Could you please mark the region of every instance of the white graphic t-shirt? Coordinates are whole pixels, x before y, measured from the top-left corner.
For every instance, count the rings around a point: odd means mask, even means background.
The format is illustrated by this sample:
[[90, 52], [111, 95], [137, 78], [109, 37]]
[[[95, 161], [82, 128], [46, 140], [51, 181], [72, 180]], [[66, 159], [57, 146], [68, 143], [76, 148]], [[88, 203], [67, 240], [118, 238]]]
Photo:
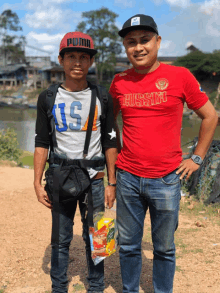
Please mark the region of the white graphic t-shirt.
[[[89, 87], [84, 90], [79, 92], [70, 92], [61, 87], [59, 87], [56, 97], [52, 113], [55, 119], [56, 130], [55, 132], [57, 143], [57, 147], [53, 149], [55, 153], [65, 155], [69, 159], [82, 159], [87, 127], [88, 123], [89, 114], [91, 99], [91, 91]], [[100, 121], [101, 109], [101, 105], [98, 96], [96, 100], [96, 105], [93, 125], [91, 137], [89, 147], [88, 154], [86, 158], [89, 159], [93, 158], [97, 156], [102, 156], [101, 137], [101, 125]], [[89, 174], [91, 178], [98, 172], [92, 169], [89, 169]]]

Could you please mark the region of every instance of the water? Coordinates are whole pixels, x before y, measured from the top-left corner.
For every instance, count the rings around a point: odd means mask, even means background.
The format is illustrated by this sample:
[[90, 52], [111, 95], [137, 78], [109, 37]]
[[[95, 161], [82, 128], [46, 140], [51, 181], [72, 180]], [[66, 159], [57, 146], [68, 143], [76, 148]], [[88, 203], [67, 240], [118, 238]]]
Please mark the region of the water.
[[14, 109], [7, 107], [0, 107], [0, 129], [13, 128], [17, 134], [17, 138], [18, 140], [19, 146], [22, 150], [26, 150], [32, 152], [34, 152], [34, 146], [35, 130], [36, 110], [32, 109], [24, 109], [26, 110], [18, 109]]
[[[18, 140], [19, 146], [22, 150], [26, 150], [34, 153], [35, 124], [36, 116], [36, 110], [32, 109], [24, 109], [26, 110], [18, 109], [14, 109], [7, 107], [0, 107], [0, 129], [8, 128], [12, 128], [16, 131]], [[187, 147], [191, 144], [184, 146], [184, 145], [193, 140], [198, 134], [201, 121], [200, 119], [191, 119], [184, 117], [183, 122], [182, 139], [183, 151], [185, 152], [189, 150]], [[220, 140], [220, 126], [218, 126], [215, 133], [214, 139]], [[120, 116], [118, 121], [120, 129], [122, 126], [121, 117]]]

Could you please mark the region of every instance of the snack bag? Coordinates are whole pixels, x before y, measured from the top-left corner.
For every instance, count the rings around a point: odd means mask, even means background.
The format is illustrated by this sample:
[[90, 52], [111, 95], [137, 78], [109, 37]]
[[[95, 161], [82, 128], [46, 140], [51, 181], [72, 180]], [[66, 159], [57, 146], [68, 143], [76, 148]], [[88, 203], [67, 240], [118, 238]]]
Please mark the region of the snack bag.
[[99, 212], [95, 214], [94, 215], [93, 219], [94, 223], [94, 227], [89, 227], [90, 241], [92, 258], [95, 265], [96, 265], [100, 262], [105, 258], [116, 252], [117, 243], [116, 242], [117, 232], [116, 221], [115, 216], [116, 218], [116, 212], [114, 208], [107, 210], [104, 212]]

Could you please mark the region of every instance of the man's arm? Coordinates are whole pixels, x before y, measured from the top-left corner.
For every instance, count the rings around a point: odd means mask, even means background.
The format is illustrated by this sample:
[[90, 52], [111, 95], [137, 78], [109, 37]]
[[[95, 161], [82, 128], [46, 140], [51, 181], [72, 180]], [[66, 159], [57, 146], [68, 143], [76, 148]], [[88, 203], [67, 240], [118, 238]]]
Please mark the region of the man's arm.
[[[198, 143], [194, 152], [195, 155], [199, 155], [203, 160], [211, 144], [218, 121], [218, 117], [216, 112], [213, 106], [210, 101], [207, 101], [206, 104], [199, 109], [195, 111], [196, 113], [202, 120], [199, 133], [198, 142]], [[193, 162], [192, 159], [185, 159], [187, 160], [183, 160], [178, 168], [177, 174], [182, 173], [179, 179], [183, 179], [186, 174], [186, 180], [188, 180], [192, 173], [196, 171], [199, 167], [199, 165]]]
[[52, 206], [49, 199], [47, 194], [44, 188], [41, 183], [42, 178], [43, 174], [47, 159], [48, 153], [48, 149], [40, 147], [36, 147], [35, 149], [34, 156], [34, 186], [37, 197], [39, 202], [40, 202], [49, 208], [52, 208]]
[[121, 151], [122, 146], [121, 145], [120, 134], [119, 127], [117, 122], [117, 118], [120, 111], [120, 109], [119, 105], [115, 99], [113, 100], [114, 102], [113, 101], [114, 107], [114, 117], [116, 132], [117, 145], [118, 153], [122, 152]]
[[[105, 150], [106, 161], [107, 169], [108, 182], [112, 184], [116, 184], [116, 173], [115, 164], [117, 157], [117, 155], [118, 153], [116, 148], [109, 148]], [[110, 208], [113, 206], [116, 195], [116, 186], [114, 186], [108, 185], [105, 189], [105, 203], [106, 207]]]

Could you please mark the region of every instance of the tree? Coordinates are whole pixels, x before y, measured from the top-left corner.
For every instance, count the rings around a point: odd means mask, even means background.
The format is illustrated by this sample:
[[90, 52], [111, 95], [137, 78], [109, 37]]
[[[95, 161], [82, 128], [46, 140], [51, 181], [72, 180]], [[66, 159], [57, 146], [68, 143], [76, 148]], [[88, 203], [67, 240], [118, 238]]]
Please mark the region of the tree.
[[213, 75], [213, 71], [214, 72], [218, 75], [220, 75], [220, 55], [219, 51], [218, 51], [211, 53], [204, 53], [200, 51], [196, 51], [188, 54], [186, 56], [180, 57], [174, 62], [174, 65], [178, 66], [182, 66], [187, 68], [199, 79], [204, 79]]
[[9, 31], [17, 32], [18, 31], [22, 31], [22, 27], [19, 24], [19, 19], [17, 14], [8, 9], [8, 10], [3, 11], [0, 16], [0, 26], [1, 46], [1, 50], [2, 54], [4, 57], [4, 67], [6, 64], [6, 59], [9, 59], [13, 62], [20, 62], [20, 61], [24, 62], [25, 60], [24, 52], [23, 48], [25, 43], [25, 37], [23, 36], [18, 36], [9, 34]]
[[96, 64], [98, 72], [99, 81], [103, 81], [103, 72], [114, 72], [114, 68], [116, 61], [116, 55], [120, 54], [122, 50], [122, 46], [120, 42], [119, 43], [120, 38], [118, 35], [118, 29], [115, 24], [115, 20], [118, 15], [106, 8], [102, 8], [98, 10], [94, 10], [87, 12], [83, 12], [82, 16], [85, 20], [79, 23], [76, 30], [86, 33], [90, 35], [94, 41], [95, 47], [99, 52], [95, 55]]

